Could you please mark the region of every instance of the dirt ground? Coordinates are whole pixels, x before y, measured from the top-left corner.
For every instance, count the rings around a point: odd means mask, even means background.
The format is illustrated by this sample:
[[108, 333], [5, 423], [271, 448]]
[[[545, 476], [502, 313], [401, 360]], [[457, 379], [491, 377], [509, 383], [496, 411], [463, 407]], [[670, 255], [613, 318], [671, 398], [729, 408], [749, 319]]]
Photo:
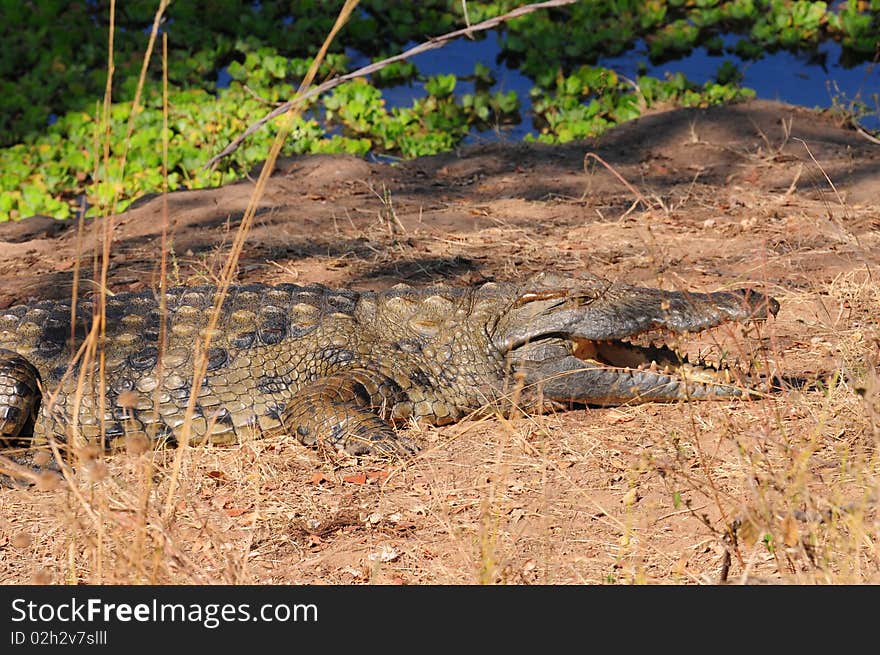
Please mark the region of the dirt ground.
[[[439, 428], [413, 426], [407, 434], [423, 447], [418, 459], [404, 466], [331, 460], [288, 439], [259, 440], [228, 448], [189, 448], [182, 460], [181, 488], [173, 498], [174, 516], [162, 518], [174, 450], [142, 455], [118, 454], [76, 472], [75, 484], [45, 489], [0, 489], [0, 582], [303, 583], [756, 583], [880, 583], [877, 512], [880, 433], [880, 147], [812, 111], [778, 103], [757, 101], [727, 107], [655, 113], [611, 131], [599, 139], [560, 146], [494, 143], [390, 166], [345, 156], [314, 156], [282, 161], [268, 184], [240, 263], [238, 281], [296, 282], [376, 290], [399, 282], [464, 284], [520, 278], [538, 270], [583, 271], [635, 283], [703, 291], [755, 285], [781, 301], [780, 315], [759, 330], [722, 330], [713, 349], [756, 361], [785, 380], [788, 386], [757, 401], [638, 405], [513, 418], [491, 417]], [[0, 228], [0, 307], [39, 298], [69, 296], [77, 256], [88, 288], [101, 220], [77, 234], [76, 224], [37, 218]], [[168, 195], [170, 282], [196, 285], [217, 279], [253, 188], [252, 180], [221, 188]], [[163, 202], [145, 198], [116, 219], [109, 271], [112, 292], [157, 286]]]

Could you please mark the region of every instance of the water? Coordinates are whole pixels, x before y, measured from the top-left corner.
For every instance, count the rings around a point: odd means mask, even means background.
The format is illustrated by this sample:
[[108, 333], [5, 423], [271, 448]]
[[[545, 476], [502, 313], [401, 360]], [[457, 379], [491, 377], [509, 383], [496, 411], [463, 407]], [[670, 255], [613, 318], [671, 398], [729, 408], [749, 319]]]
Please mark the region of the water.
[[[796, 54], [785, 51], [778, 51], [757, 61], [745, 61], [733, 55], [711, 55], [703, 48], [698, 48], [685, 58], [658, 65], [648, 65], [646, 74], [663, 79], [668, 74], [682, 72], [690, 81], [700, 84], [713, 79], [717, 70], [725, 60], [733, 62], [744, 75], [742, 85], [755, 90], [758, 98], [781, 101], [813, 108], [826, 108], [832, 105], [836, 96], [843, 105], [859, 96], [871, 109], [880, 110], [880, 66], [868, 63], [847, 69], [839, 65], [841, 46], [834, 42], [822, 43], [814, 55]], [[600, 60], [599, 65], [605, 66], [633, 79], [637, 76], [639, 62], [649, 62], [643, 45], [621, 56]], [[864, 119], [863, 124], [870, 129], [880, 129], [880, 119], [875, 115]], [[725, 45], [732, 46], [739, 37], [729, 36], [725, 39]]]
[[[475, 130], [465, 139], [466, 143], [489, 140], [505, 140], [520, 141], [528, 134], [536, 135], [529, 113], [530, 106], [529, 91], [534, 85], [530, 79], [516, 70], [496, 62], [501, 49], [496, 36], [490, 35], [481, 41], [462, 38], [448, 44], [444, 47], [415, 56], [410, 60], [416, 65], [420, 74], [428, 77], [443, 74], [454, 73], [458, 79], [455, 91], [457, 96], [474, 93], [474, 83], [460, 78], [472, 75], [477, 63], [481, 63], [491, 71], [496, 81], [491, 90], [503, 92], [516, 91], [520, 101], [520, 113], [524, 120], [520, 124], [501, 127], [500, 131], [488, 130], [481, 132]], [[383, 89], [387, 108], [411, 106], [413, 98], [424, 95], [423, 83], [417, 82]], [[407, 48], [418, 45], [412, 42]]]
[[[842, 48], [835, 42], [826, 42], [819, 47], [818, 55], [809, 56], [782, 51], [767, 55], [759, 61], [744, 61], [733, 55], [711, 55], [703, 48], [695, 49], [690, 55], [678, 60], [655, 65], [650, 63], [645, 45], [641, 43], [621, 56], [602, 58], [596, 64], [615, 70], [619, 74], [634, 80], [638, 77], [639, 64], [647, 65], [646, 74], [663, 79], [669, 74], [680, 72], [697, 85], [713, 79], [723, 61], [731, 61], [744, 73], [743, 86], [754, 89], [758, 98], [781, 101], [808, 107], [828, 108], [836, 97], [843, 105], [859, 96], [870, 108], [880, 110], [880, 65], [867, 63], [846, 69], [838, 64]], [[480, 62], [491, 70], [497, 81], [492, 91], [516, 91], [521, 102], [520, 112], [524, 120], [520, 125], [504, 128], [501, 138], [520, 141], [527, 133], [535, 134], [531, 121], [529, 92], [533, 85], [531, 80], [517, 71], [497, 63], [500, 47], [497, 37], [490, 36], [478, 41], [459, 39], [442, 48], [419, 55], [411, 59], [425, 76], [454, 72], [459, 78], [456, 94], [473, 93], [473, 84], [460, 78], [472, 74], [476, 63]], [[421, 82], [383, 90], [388, 107], [408, 106], [414, 98], [424, 94]], [[875, 115], [863, 119], [863, 126], [873, 130], [880, 129], [880, 117]], [[468, 140], [498, 139], [491, 130], [483, 133], [473, 133]], [[729, 36], [724, 41], [731, 46], [739, 37]]]
[[[758, 98], [781, 101], [813, 108], [827, 108], [837, 100], [843, 107], [858, 97], [872, 109], [880, 112], [880, 65], [868, 62], [848, 69], [839, 65], [841, 47], [835, 42], [824, 42], [812, 56], [781, 51], [770, 54], [757, 61], [745, 61], [731, 54], [713, 55], [701, 47], [682, 59], [654, 65], [650, 63], [645, 44], [639, 41], [633, 49], [616, 57], [601, 58], [596, 64], [615, 70], [618, 74], [634, 80], [638, 77], [640, 65], [646, 66], [646, 74], [663, 80], [667, 74], [682, 73], [692, 82], [702, 84], [712, 79], [723, 62], [731, 60], [744, 75], [742, 85], [755, 90]], [[528, 134], [536, 135], [532, 122], [529, 92], [534, 83], [527, 77], [497, 61], [501, 50], [497, 34], [491, 34], [482, 40], [458, 39], [441, 48], [415, 56], [411, 60], [423, 76], [454, 73], [458, 79], [455, 91], [457, 96], [475, 92], [473, 82], [461, 78], [471, 76], [477, 63], [481, 63], [492, 71], [496, 81], [491, 91], [516, 91], [520, 101], [521, 124], [481, 131], [475, 130], [465, 139], [466, 143], [503, 140], [520, 141]], [[412, 82], [383, 89], [387, 109], [410, 106], [415, 98], [425, 96], [422, 82]], [[352, 69], [367, 65], [370, 59], [354, 51], [348, 51]], [[873, 115], [862, 118], [862, 124], [870, 130], [880, 130], [880, 116]], [[230, 83], [228, 72], [224, 69], [218, 73], [217, 85], [220, 89]], [[725, 45], [733, 45], [739, 37], [727, 35]]]

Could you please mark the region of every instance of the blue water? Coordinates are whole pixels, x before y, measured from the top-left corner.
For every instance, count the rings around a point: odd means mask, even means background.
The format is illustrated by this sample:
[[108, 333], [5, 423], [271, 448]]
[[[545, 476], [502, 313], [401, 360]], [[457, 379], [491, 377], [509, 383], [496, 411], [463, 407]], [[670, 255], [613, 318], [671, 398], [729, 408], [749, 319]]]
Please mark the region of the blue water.
[[[733, 55], [709, 55], [704, 48], [699, 48], [685, 58], [658, 65], [648, 65], [646, 74], [663, 79], [667, 74], [682, 73], [691, 81], [700, 84], [714, 78], [716, 71], [724, 61], [732, 61], [744, 75], [742, 86], [754, 89], [758, 98], [781, 101], [813, 108], [827, 108], [833, 104], [835, 97], [843, 104], [858, 97], [872, 109], [880, 111], [880, 65], [867, 63], [848, 69], [837, 64], [841, 53], [841, 46], [834, 42], [825, 42], [812, 57], [781, 51], [768, 55], [757, 61], [744, 61]], [[599, 60], [600, 64], [634, 80], [639, 62], [648, 62], [646, 48], [637, 48], [618, 57]], [[864, 125], [872, 129], [880, 128], [880, 119], [875, 115], [864, 120]], [[733, 45], [738, 37], [727, 37], [725, 45]], [[811, 62], [826, 61], [825, 66]]]
[[[503, 126], [499, 130], [473, 131], [464, 142], [508, 140], [521, 141], [526, 134], [536, 134], [528, 111], [530, 107], [529, 91], [535, 85], [530, 79], [518, 71], [496, 62], [501, 49], [496, 36], [491, 34], [482, 40], [458, 39], [437, 50], [430, 51], [412, 58], [421, 75], [426, 76], [454, 73], [458, 78], [455, 93], [459, 96], [474, 92], [474, 83], [460, 78], [472, 75], [477, 63], [481, 63], [491, 70], [496, 82], [490, 91], [501, 92], [516, 91], [520, 101], [520, 111], [523, 121], [519, 125]], [[383, 89], [383, 95], [389, 108], [411, 105], [413, 98], [424, 94], [422, 83], [416, 83]]]
[[[768, 55], [757, 61], [744, 61], [733, 55], [709, 55], [704, 48], [698, 48], [685, 58], [656, 65], [650, 63], [644, 43], [622, 55], [599, 59], [597, 65], [613, 69], [619, 74], [635, 80], [641, 63], [647, 67], [646, 74], [663, 79], [666, 75], [681, 72], [691, 81], [700, 84], [714, 78], [717, 70], [724, 61], [731, 61], [744, 73], [743, 86], [754, 89], [758, 98], [776, 100], [809, 107], [828, 108], [836, 97], [843, 104], [858, 97], [872, 109], [880, 111], [880, 65], [867, 63], [848, 69], [838, 65], [841, 47], [830, 41], [820, 46], [818, 55], [824, 56], [825, 67], [811, 62], [808, 56], [781, 51]], [[497, 36], [491, 35], [480, 41], [460, 39], [440, 49], [419, 55], [411, 59], [425, 76], [454, 72], [459, 78], [472, 74], [476, 63], [480, 62], [492, 71], [497, 81], [492, 91], [516, 91], [520, 99], [523, 121], [520, 125], [502, 128], [500, 136], [491, 131], [471, 134], [470, 141], [502, 138], [519, 141], [528, 133], [534, 134], [530, 112], [529, 91], [534, 85], [529, 78], [497, 62], [500, 48]], [[387, 106], [408, 106], [414, 97], [424, 94], [421, 82], [383, 90]], [[459, 79], [455, 94], [473, 93], [473, 84]], [[864, 119], [863, 124], [870, 129], [880, 129], [880, 118], [875, 115]], [[726, 43], [732, 45], [738, 37], [728, 37]]]
[[[723, 62], [731, 61], [744, 73], [743, 86], [754, 89], [758, 98], [781, 101], [813, 108], [827, 108], [837, 100], [843, 107], [858, 97], [872, 110], [880, 113], [880, 64], [865, 63], [848, 69], [838, 65], [841, 49], [837, 43], [828, 42], [821, 45], [816, 56], [799, 55], [784, 51], [769, 54], [757, 61], [744, 61], [733, 55], [711, 55], [703, 48], [698, 48], [682, 59], [655, 65], [650, 63], [645, 45], [640, 42], [632, 50], [615, 57], [601, 58], [596, 64], [615, 70], [618, 74], [634, 80], [638, 77], [640, 65], [646, 67], [646, 74], [663, 79], [669, 74], [682, 73], [692, 82], [700, 84], [712, 79]], [[481, 63], [492, 71], [496, 81], [491, 91], [516, 91], [520, 101], [521, 124], [480, 131], [475, 130], [465, 139], [466, 143], [503, 140], [521, 141], [526, 134], [536, 134], [532, 124], [529, 92], [533, 85], [531, 79], [497, 61], [501, 49], [498, 34], [490, 34], [482, 40], [459, 39], [441, 48], [411, 58], [422, 76], [454, 73], [458, 78], [455, 93], [459, 96], [475, 91], [473, 83], [462, 78], [472, 74], [477, 63]], [[383, 89], [387, 108], [411, 106], [413, 99], [425, 95], [422, 82], [413, 82]], [[367, 65], [370, 60], [354, 51], [348, 51], [352, 69]], [[862, 124], [870, 130], [880, 130], [880, 117], [875, 114], [862, 119]], [[228, 85], [231, 79], [224, 68], [218, 75], [217, 84], [220, 88]], [[733, 45], [739, 37], [727, 36], [725, 45]]]

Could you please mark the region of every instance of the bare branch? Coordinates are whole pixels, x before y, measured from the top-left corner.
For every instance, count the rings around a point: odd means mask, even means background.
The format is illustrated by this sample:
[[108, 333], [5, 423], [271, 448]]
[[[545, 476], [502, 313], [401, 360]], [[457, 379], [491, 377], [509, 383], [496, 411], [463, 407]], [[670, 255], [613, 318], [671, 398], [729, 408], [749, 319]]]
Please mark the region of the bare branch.
[[402, 53], [358, 69], [350, 73], [333, 78], [289, 100], [252, 124], [240, 135], [227, 145], [222, 151], [207, 162], [204, 168], [209, 168], [236, 150], [245, 139], [271, 120], [314, 97], [332, 89], [347, 81], [368, 75], [380, 70], [395, 62], [402, 61], [430, 50], [440, 48], [456, 38], [492, 28], [512, 19], [543, 9], [572, 4], [578, 0], [549, 0], [549, 1], [525, 5], [510, 12], [431, 39]]

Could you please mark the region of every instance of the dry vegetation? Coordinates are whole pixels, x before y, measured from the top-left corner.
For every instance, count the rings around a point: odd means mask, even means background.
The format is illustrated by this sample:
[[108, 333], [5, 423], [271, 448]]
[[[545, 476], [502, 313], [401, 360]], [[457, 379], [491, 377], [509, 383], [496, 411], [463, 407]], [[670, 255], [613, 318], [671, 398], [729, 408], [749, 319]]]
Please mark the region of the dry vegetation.
[[[719, 582], [880, 583], [877, 500], [880, 435], [880, 207], [880, 150], [808, 111], [773, 103], [757, 102], [705, 111], [678, 111], [646, 117], [593, 142], [554, 147], [496, 144], [389, 167], [340, 156], [282, 161], [268, 184], [236, 272], [238, 281], [312, 282], [372, 289], [405, 280], [418, 285], [443, 280], [458, 284], [523, 276], [535, 270], [580, 271], [672, 288], [712, 290], [752, 284], [764, 288], [781, 302], [779, 317], [758, 330], [719, 330], [701, 346], [760, 366], [781, 376], [786, 387], [754, 402], [648, 405], [575, 411], [548, 416], [490, 417], [440, 429], [412, 426], [409, 435], [424, 448], [417, 460], [404, 466], [331, 459], [287, 439], [255, 440], [232, 448], [202, 447], [180, 450], [180, 481], [165, 509], [176, 451], [122, 452], [109, 457], [85, 451], [69, 482], [0, 491], [0, 581], [71, 583], [715, 583]], [[222, 189], [169, 195], [168, 279], [173, 283], [216, 281], [254, 185], [247, 181]], [[37, 222], [0, 229], [1, 306], [34, 298], [68, 295], [75, 260], [87, 261], [102, 245], [78, 240], [75, 229]], [[163, 203], [156, 197], [117, 217], [107, 276], [113, 291], [157, 286]], [[583, 166], [586, 152], [595, 152], [636, 188], [642, 202], [602, 165]]]

